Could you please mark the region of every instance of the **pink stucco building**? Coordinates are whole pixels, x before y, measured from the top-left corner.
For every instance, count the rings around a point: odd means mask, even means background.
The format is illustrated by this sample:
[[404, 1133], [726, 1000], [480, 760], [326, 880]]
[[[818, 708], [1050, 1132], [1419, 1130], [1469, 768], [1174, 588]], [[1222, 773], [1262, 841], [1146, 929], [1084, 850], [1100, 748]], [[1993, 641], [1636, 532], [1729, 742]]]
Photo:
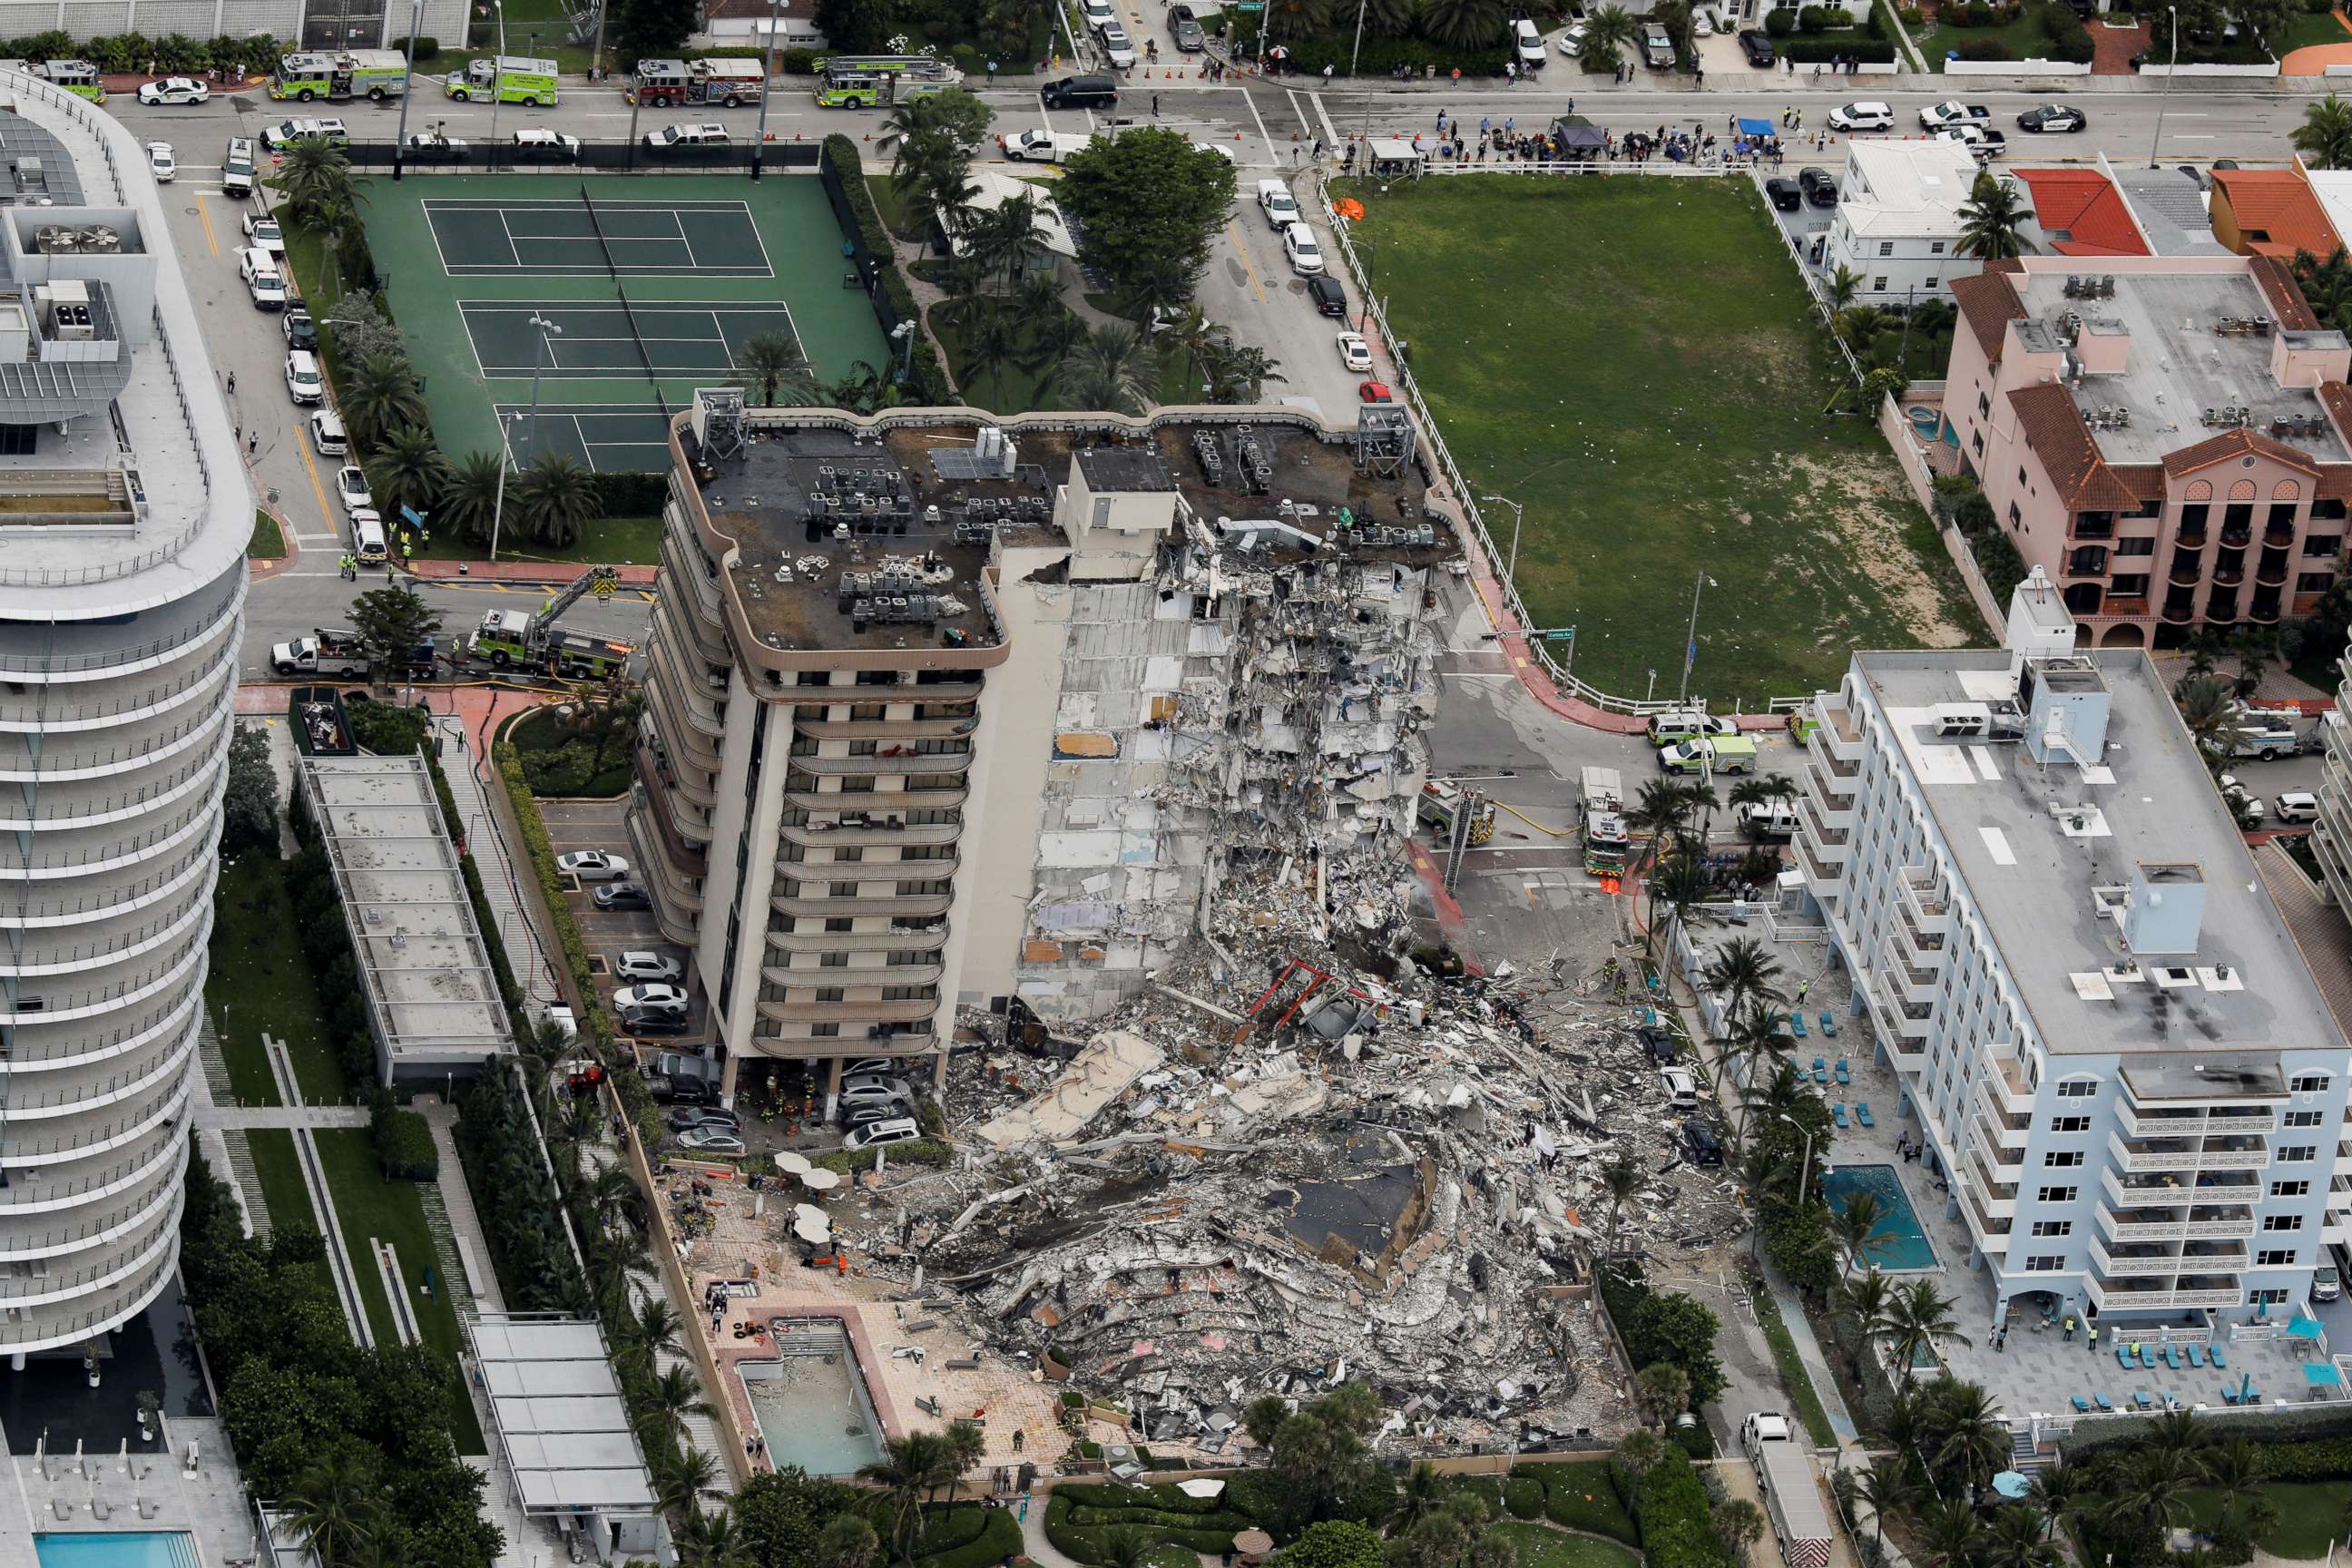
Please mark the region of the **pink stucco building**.
[[2024, 559], [2060, 584], [2083, 641], [2103, 647], [2143, 647], [2206, 626], [2270, 625], [2308, 611], [2341, 566], [2347, 500], [2352, 500], [2352, 346], [2341, 331], [2320, 329], [2283, 264], [2268, 258], [2033, 257], [1952, 282], [1961, 319], [1948, 373], [1943, 411], [1963, 469], [1978, 480]]

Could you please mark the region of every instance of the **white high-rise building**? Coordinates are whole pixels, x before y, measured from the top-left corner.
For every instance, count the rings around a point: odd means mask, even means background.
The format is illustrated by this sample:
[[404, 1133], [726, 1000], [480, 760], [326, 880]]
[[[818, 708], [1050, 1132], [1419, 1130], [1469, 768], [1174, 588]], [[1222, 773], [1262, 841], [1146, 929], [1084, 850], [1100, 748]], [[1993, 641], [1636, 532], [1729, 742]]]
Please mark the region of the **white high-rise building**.
[[1915, 1118], [1974, 1245], [1969, 1265], [1990, 1273], [1997, 1321], [2012, 1300], [2045, 1293], [2045, 1306], [2102, 1326], [2244, 1320], [2303, 1308], [2326, 1245], [2346, 1236], [2347, 1048], [2158, 675], [2141, 651], [2083, 653], [2056, 592], [2037, 569], [2013, 597], [2004, 649], [1857, 654], [1839, 692], [1821, 701], [1796, 843], [1800, 864], [1902, 1087], [1902, 1114]]
[[47, 196], [0, 209], [0, 1346], [20, 1368], [26, 1354], [89, 1341], [140, 1313], [174, 1270], [247, 576], [243, 556], [254, 513], [244, 469], [140, 143], [105, 111], [22, 75], [0, 73], [0, 132], [18, 190]]

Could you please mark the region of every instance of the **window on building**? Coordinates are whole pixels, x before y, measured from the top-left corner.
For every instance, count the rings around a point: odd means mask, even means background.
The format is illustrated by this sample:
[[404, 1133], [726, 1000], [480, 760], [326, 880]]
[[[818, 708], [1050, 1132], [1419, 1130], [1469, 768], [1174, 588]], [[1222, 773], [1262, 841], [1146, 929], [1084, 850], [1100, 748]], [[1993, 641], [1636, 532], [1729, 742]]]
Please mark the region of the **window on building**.
[[854, 922], [851, 919], [842, 918], [831, 918], [824, 921], [823, 930], [828, 933], [850, 933], [854, 928]]
[[2252, 503], [2231, 503], [2224, 506], [2223, 526], [2225, 530], [2247, 530], [2251, 528], [2252, 509]]
[[2078, 1150], [2067, 1151], [2053, 1151], [2045, 1153], [2043, 1163], [2046, 1168], [2071, 1168], [2083, 1166], [2085, 1159], [2084, 1152]]
[[2269, 1195], [2273, 1198], [2286, 1198], [2307, 1196], [2311, 1186], [2308, 1180], [2276, 1180], [2269, 1184]]
[[2285, 1306], [2289, 1292], [2284, 1289], [2259, 1289], [2249, 1291], [2248, 1304], [2255, 1308]]
[[2033, 1222], [2030, 1233], [2036, 1237], [2061, 1237], [2072, 1235], [2073, 1222], [2061, 1220]]
[[1892, 256], [1894, 247], [1891, 241], [1883, 241], [1879, 243], [1878, 255], [1883, 258]]
[[2179, 516], [2179, 527], [2181, 532], [2192, 535], [2201, 533], [2206, 527], [2210, 509], [2208, 503], [2190, 503], [2181, 506]]
[[1931, 254], [1939, 256], [1946, 253], [1947, 242], [1940, 240], [1931, 241]]
[[2266, 523], [2268, 527], [2292, 530], [2295, 525], [2297, 504], [2291, 502], [2273, 503], [2268, 510]]
[[2041, 1272], [2062, 1271], [2065, 1267], [2064, 1255], [2036, 1255], [2027, 1258], [2025, 1268], [2027, 1272]]
[[2077, 1115], [2053, 1117], [2049, 1125], [2049, 1131], [2053, 1133], [2077, 1133], [2088, 1131], [2092, 1121], [2088, 1116]]
[[2266, 1233], [2297, 1232], [2304, 1228], [2305, 1218], [2301, 1214], [2290, 1215], [2277, 1215], [2263, 1216], [2261, 1228]]
[[2021, 528], [2021, 511], [2017, 503], [2011, 502], [2008, 510], [2007, 519], [2009, 527], [2014, 531]]
[[2324, 1073], [2309, 1073], [2299, 1075], [2291, 1081], [2290, 1087], [2293, 1091], [2298, 1093], [2314, 1093], [2325, 1091], [2332, 1086], [2332, 1077]]
[[2327, 573], [2305, 573], [2297, 574], [2295, 591], [2298, 595], [2325, 593], [2334, 583], [2334, 574]]
[[2097, 1080], [2073, 1079], [2062, 1082], [2055, 1088], [2058, 1098], [2089, 1098], [2097, 1094], [2098, 1085]]
[[2312, 1145], [2284, 1146], [2278, 1150], [2276, 1156], [2278, 1163], [2306, 1163], [2315, 1158], [2316, 1147]]
[[2288, 1248], [2274, 1248], [2260, 1250], [2255, 1257], [2256, 1267], [2266, 1268], [2293, 1266], [2297, 1260], [2297, 1251]]
[[815, 670], [803, 670], [796, 673], [795, 685], [805, 687], [821, 687], [830, 684], [830, 672], [820, 669]]
[[2038, 1201], [2046, 1204], [2071, 1204], [2077, 1199], [2079, 1189], [2074, 1185], [2062, 1186], [2042, 1186], [2038, 1192]]
[[2144, 597], [2148, 593], [2151, 578], [2146, 574], [2115, 574], [2110, 583], [2110, 596], [2117, 598]]
[[2286, 1128], [2299, 1128], [2316, 1127], [2322, 1124], [2323, 1113], [2315, 1110], [2287, 1111], [2283, 1121]]
[[820, 1004], [837, 1004], [844, 1001], [846, 988], [839, 987], [820, 987], [814, 991], [814, 1000]]
[[2116, 541], [2116, 552], [2117, 555], [2145, 557], [2155, 554], [2156, 540], [2152, 535], [2126, 537]]
[[1924, 281], [1923, 287], [1929, 289], [1936, 289], [1938, 285], [1938, 278], [1930, 275]]
[[1877, 275], [1874, 280], [1873, 292], [1886, 292], [1888, 280], [1886, 275]]
[[1985, 441], [1983, 433], [1980, 429], [1973, 435], [1971, 443], [1973, 453], [1980, 458], [1984, 454], [1985, 448]]
[[847, 968], [849, 955], [845, 952], [826, 952], [819, 954], [819, 968]]
[[851, 880], [846, 882], [835, 882], [828, 884], [830, 897], [844, 899], [856, 898], [859, 884]]
[[1989, 416], [1990, 409], [1990, 403], [1989, 398], [1984, 393], [1980, 391], [1978, 403], [1979, 416]]

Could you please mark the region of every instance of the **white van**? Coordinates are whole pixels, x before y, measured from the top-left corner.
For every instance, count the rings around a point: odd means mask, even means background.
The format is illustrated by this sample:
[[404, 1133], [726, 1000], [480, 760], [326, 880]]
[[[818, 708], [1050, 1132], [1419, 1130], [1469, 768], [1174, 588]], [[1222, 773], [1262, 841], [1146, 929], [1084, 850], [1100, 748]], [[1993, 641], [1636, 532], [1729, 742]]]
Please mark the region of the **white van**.
[[916, 1140], [921, 1138], [921, 1130], [914, 1120], [906, 1117], [893, 1120], [870, 1122], [853, 1128], [844, 1139], [844, 1149], [850, 1152]]
[[1797, 814], [1793, 806], [1785, 801], [1769, 802], [1744, 802], [1737, 807], [1736, 817], [1745, 832], [1758, 838], [1791, 838], [1797, 827]]
[[310, 439], [315, 451], [320, 456], [338, 458], [348, 454], [348, 438], [346, 430], [338, 415], [331, 411], [322, 411], [313, 415], [308, 422]]
[[361, 509], [352, 514], [352, 527], [357, 557], [362, 565], [372, 566], [385, 564], [389, 557], [385, 536], [379, 515], [371, 509]]
[[1737, 721], [1727, 716], [1710, 716], [1698, 709], [1665, 710], [1651, 716], [1646, 726], [1647, 736], [1654, 744], [1663, 744], [1695, 739], [1703, 736], [1727, 736], [1738, 733]]
[[1530, 19], [1523, 17], [1512, 20], [1508, 26], [1509, 41], [1517, 65], [1522, 71], [1542, 68], [1546, 62], [1545, 49], [1536, 24]]
[[262, 310], [283, 310], [288, 300], [282, 277], [268, 252], [257, 247], [242, 248], [237, 252], [239, 275], [247, 287], [255, 306]]

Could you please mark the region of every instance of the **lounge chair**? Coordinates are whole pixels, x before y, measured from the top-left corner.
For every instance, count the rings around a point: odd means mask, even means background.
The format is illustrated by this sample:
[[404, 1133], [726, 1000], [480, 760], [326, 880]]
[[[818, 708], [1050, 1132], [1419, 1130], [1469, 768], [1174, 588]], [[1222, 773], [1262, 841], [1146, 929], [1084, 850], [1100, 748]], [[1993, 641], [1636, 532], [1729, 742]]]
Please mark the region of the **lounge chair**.
[[[1838, 1033], [1832, 1012], [1824, 1010], [1818, 1013], [1818, 1017], [1822, 1032], [1825, 1037], [1835, 1038]], [[1844, 1065], [1842, 1059], [1840, 1065], [1841, 1068]]]
[[1848, 1121], [1847, 1107], [1843, 1101], [1832, 1102], [1833, 1121], [1837, 1128], [1843, 1129], [1849, 1125]]
[[[1794, 1012], [1790, 1016], [1792, 1031], [1796, 1038], [1808, 1038], [1808, 1031], [1804, 1016], [1801, 1012]], [[1822, 1066], [1820, 1059], [1816, 1058], [1816, 1069]]]
[[1811, 1066], [1811, 1076], [1816, 1084], [1826, 1084], [1829, 1080], [1830, 1075], [1824, 1058], [1816, 1057]]
[[[1848, 1060], [1841, 1057], [1835, 1063], [1833, 1074], [1836, 1082], [1842, 1086], [1851, 1084], [1851, 1079]], [[1823, 1015], [1824, 1020], [1829, 1016]]]
[[2128, 1370], [2134, 1365], [2130, 1346], [2118, 1344], [2116, 1349], [2116, 1357], [2120, 1367]]
[[1860, 1125], [1864, 1128], [1871, 1128], [1875, 1125], [1871, 1109], [1867, 1102], [1857, 1102], [1855, 1110]]
[[2137, 1356], [2141, 1369], [2151, 1371], [2156, 1370], [2157, 1361], [2154, 1353], [2143, 1344], [2138, 1347]]
[[2216, 1369], [2227, 1370], [2228, 1364], [2222, 1347], [2217, 1343], [2210, 1347], [2208, 1352], [2211, 1364]]
[[2259, 1388], [2247, 1385], [2242, 1388], [2242, 1404], [2252, 1405], [2260, 1405], [2263, 1402], [2263, 1394]]
[[2201, 1369], [2207, 1365], [2206, 1356], [2202, 1346], [2192, 1342], [2186, 1348], [2187, 1358], [2191, 1368]]
[[2225, 1405], [2234, 1406], [2240, 1403], [2237, 1388], [2231, 1384], [2225, 1384], [2222, 1390], [2222, 1395]]
[[2168, 1342], [2163, 1347], [2163, 1358], [2168, 1367], [2175, 1371], [2182, 1370], [2182, 1363], [2178, 1348]]
[[2076, 1414], [2088, 1414], [2093, 1409], [2089, 1400], [2081, 1394], [2071, 1395], [2071, 1403]]
[[2133, 1400], [2136, 1407], [2142, 1410], [2153, 1408], [2155, 1401], [2145, 1388], [2138, 1388], [2134, 1390]]
[[2093, 1398], [2101, 1413], [2113, 1413], [2114, 1407], [2108, 1397], [2102, 1393], [2094, 1391]]

